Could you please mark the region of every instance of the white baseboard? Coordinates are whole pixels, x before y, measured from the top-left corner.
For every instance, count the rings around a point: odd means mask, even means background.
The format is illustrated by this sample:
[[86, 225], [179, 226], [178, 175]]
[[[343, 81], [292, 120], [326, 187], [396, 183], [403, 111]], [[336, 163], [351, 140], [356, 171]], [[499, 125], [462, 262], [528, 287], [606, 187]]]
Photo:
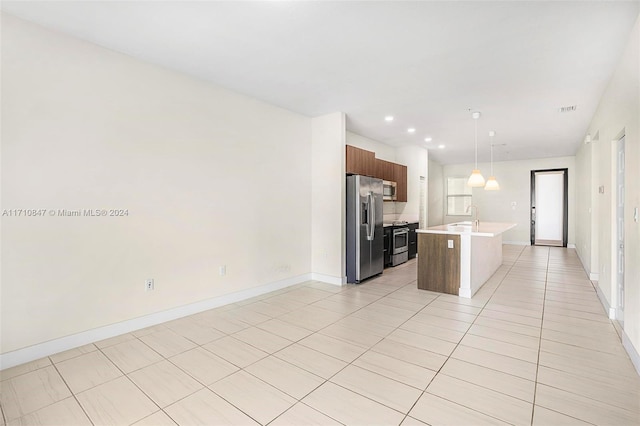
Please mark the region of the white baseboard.
[[171, 309], [105, 326], [56, 339], [6, 353], [0, 354], [0, 369], [5, 369], [77, 347], [162, 323], [254, 297], [312, 280], [314, 275], [309, 273], [266, 284], [256, 287]]
[[334, 276], [317, 273], [312, 273], [311, 275], [311, 279], [316, 281], [320, 281], [324, 283], [340, 286], [346, 284], [346, 277], [336, 277]]
[[576, 249], [576, 253], [583, 267], [583, 268], [589, 277], [590, 281], [598, 281], [599, 279], [599, 274], [597, 273], [590, 272], [586, 266], [584, 261], [581, 256], [579, 251], [577, 250]]
[[616, 316], [616, 309], [611, 307], [604, 294], [598, 285], [595, 286], [595, 287], [598, 298], [600, 301], [609, 319], [615, 320]]
[[622, 342], [623, 346], [627, 352], [638, 374], [640, 375], [640, 355], [627, 335], [623, 329], [622, 332]]
[[[503, 241], [503, 244], [513, 245], [530, 246], [532, 242], [528, 241]], [[575, 244], [569, 244], [568, 243], [567, 248], [571, 248], [575, 249], [576, 248]]]
[[470, 288], [460, 288], [458, 289], [459, 293], [458, 296], [461, 297], [466, 298], [470, 298], [472, 297], [471, 290]]

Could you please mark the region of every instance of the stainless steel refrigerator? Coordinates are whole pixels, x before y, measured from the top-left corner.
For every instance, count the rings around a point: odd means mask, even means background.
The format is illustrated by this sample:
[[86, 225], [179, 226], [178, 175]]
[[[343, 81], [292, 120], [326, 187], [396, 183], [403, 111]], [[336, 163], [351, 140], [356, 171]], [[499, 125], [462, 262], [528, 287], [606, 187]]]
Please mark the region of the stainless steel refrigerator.
[[383, 221], [383, 181], [379, 179], [357, 175], [347, 176], [347, 185], [346, 189], [347, 201], [346, 216], [347, 220], [346, 227], [347, 236], [346, 240], [347, 262], [347, 283], [358, 283], [383, 271], [384, 240]]

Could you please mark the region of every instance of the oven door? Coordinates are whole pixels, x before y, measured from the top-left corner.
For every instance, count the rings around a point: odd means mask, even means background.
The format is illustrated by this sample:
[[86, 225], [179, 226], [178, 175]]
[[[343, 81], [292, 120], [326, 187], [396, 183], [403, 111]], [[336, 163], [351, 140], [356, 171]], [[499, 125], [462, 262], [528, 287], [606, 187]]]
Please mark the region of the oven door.
[[393, 249], [392, 254], [399, 254], [408, 251], [409, 235], [408, 228], [404, 227], [405, 228], [397, 228], [393, 230], [393, 246], [392, 244]]

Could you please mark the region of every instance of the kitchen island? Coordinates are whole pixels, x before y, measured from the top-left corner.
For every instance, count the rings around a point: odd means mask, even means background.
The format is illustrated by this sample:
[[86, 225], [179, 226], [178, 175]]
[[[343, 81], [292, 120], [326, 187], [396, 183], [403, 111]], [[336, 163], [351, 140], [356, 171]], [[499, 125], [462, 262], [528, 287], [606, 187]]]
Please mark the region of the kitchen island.
[[418, 288], [421, 289], [458, 295], [470, 299], [494, 273], [502, 264], [502, 234], [506, 231], [515, 227], [514, 223], [481, 222], [477, 225], [470, 222], [461, 222], [452, 224], [436, 226], [424, 229], [418, 229]]

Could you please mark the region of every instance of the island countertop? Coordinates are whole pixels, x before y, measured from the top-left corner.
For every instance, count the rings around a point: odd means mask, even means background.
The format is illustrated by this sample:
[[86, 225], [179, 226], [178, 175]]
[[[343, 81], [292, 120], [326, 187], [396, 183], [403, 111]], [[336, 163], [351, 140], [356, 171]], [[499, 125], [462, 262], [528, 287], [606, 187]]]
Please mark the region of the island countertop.
[[450, 224], [435, 226], [416, 230], [417, 233], [445, 234], [458, 235], [468, 235], [475, 236], [494, 237], [503, 233], [517, 226], [515, 223], [489, 222], [484, 222], [480, 221], [478, 229], [470, 222], [458, 222]]

